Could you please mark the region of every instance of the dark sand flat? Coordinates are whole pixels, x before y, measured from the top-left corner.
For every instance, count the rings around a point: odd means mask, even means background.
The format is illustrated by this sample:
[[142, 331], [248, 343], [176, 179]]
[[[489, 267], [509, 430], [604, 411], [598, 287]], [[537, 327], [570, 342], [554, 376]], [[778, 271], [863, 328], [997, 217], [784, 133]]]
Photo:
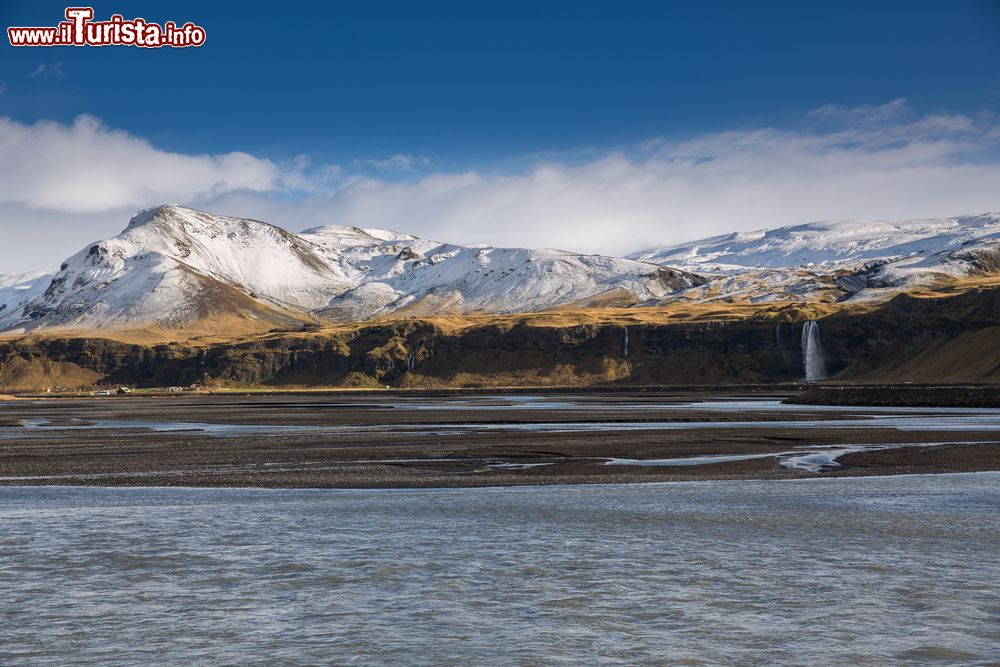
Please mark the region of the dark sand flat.
[[[1000, 470], [1000, 431], [907, 431], [857, 424], [858, 410], [798, 407], [792, 412], [758, 408], [711, 409], [682, 401], [729, 400], [733, 395], [615, 394], [556, 395], [513, 399], [502, 396], [210, 396], [14, 401], [0, 404], [0, 440], [0, 484], [56, 484], [116, 486], [200, 486], [299, 488], [423, 487], [645, 482], [702, 479], [778, 479], [825, 476]], [[778, 455], [815, 447], [848, 447], [857, 445], [899, 447], [843, 454], [837, 467], [813, 471], [783, 467]], [[757, 458], [681, 465], [607, 465], [609, 459], [653, 460], [752, 455]], [[572, 425], [572, 432], [560, 432], [559, 425]], [[781, 398], [756, 394], [750, 400]], [[761, 426], [726, 425], [751, 421]], [[827, 420], [821, 427], [809, 422]]]

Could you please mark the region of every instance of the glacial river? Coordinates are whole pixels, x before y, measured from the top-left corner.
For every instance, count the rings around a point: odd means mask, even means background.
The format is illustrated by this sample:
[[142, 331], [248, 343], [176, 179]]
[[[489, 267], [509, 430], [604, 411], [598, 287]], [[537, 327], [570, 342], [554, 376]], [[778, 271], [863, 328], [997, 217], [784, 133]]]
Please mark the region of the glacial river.
[[1000, 473], [906, 477], [486, 489], [273, 491], [237, 489], [0, 488], [0, 664], [34, 665], [511, 664], [785, 664], [790, 665], [997, 664], [1000, 648]]

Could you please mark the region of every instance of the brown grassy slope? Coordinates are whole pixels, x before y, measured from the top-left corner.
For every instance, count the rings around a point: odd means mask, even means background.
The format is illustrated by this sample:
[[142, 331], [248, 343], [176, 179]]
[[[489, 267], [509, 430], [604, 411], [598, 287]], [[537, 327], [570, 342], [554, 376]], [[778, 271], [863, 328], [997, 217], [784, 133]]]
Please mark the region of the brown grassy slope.
[[821, 329], [832, 334], [824, 341], [835, 355], [854, 358], [834, 379], [876, 383], [931, 382], [1000, 382], [1000, 279], [958, 281], [948, 289], [915, 291], [895, 298], [872, 311], [854, 315], [842, 312], [821, 323]]
[[0, 386], [7, 390], [16, 391], [38, 389], [48, 387], [61, 387], [69, 389], [87, 388], [101, 381], [102, 375], [73, 363], [54, 361], [36, 358], [28, 360], [20, 358], [15, 358], [0, 365]]
[[953, 338], [942, 337], [926, 345], [892, 359], [888, 359], [883, 365], [870, 372], [857, 375], [848, 374], [844, 379], [866, 382], [893, 383], [909, 382], [924, 383], [1000, 382], [1000, 325], [965, 332]]

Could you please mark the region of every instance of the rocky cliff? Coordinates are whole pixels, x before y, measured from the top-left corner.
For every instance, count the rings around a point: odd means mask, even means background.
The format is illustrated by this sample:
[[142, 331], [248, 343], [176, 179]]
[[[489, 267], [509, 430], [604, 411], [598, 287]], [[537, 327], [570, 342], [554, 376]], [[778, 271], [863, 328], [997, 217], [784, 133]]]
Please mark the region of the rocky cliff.
[[[565, 326], [489, 323], [449, 331], [430, 321], [402, 320], [331, 331], [284, 333], [239, 342], [202, 346], [186, 344], [139, 345], [94, 338], [61, 339], [29, 337], [0, 344], [0, 387], [89, 385], [100, 382], [148, 386], [185, 385], [198, 381], [241, 385], [390, 386], [405, 387], [632, 384], [640, 385], [784, 382], [802, 379], [801, 322], [751, 318], [727, 322], [689, 322], [662, 324], [585, 324]], [[902, 295], [869, 312], [841, 312], [820, 320], [820, 335], [828, 370], [833, 379], [867, 381], [1000, 381], [1000, 290], [978, 290], [950, 298], [926, 299]]]

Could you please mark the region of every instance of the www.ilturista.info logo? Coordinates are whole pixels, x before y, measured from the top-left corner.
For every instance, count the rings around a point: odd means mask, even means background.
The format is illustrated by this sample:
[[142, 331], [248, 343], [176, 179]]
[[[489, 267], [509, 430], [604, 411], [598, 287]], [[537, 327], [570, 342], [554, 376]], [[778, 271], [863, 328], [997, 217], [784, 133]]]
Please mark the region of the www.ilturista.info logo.
[[161, 25], [148, 22], [142, 18], [127, 20], [118, 14], [112, 15], [108, 21], [93, 21], [94, 9], [89, 7], [70, 7], [65, 10], [66, 21], [61, 21], [56, 27], [8, 27], [7, 32], [12, 47], [91, 46], [133, 46], [147, 48], [172, 47], [201, 47], [207, 38], [205, 29], [190, 22], [180, 26], [171, 20]]

